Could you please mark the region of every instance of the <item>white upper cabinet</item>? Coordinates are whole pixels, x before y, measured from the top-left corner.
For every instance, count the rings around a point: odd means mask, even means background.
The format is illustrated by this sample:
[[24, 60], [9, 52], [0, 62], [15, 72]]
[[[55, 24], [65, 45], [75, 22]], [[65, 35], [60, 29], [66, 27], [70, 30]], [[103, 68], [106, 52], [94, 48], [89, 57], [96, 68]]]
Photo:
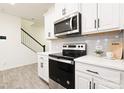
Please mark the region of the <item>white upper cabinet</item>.
[[66, 13], [69, 14], [70, 14], [77, 11], [80, 12], [81, 10], [81, 4], [76, 3], [78, 4], [72, 3], [68, 4], [70, 3], [66, 4], [65, 5]]
[[46, 39], [56, 39], [56, 37], [54, 35], [54, 27], [55, 15], [55, 11], [54, 7], [51, 7], [44, 15], [44, 19], [45, 29], [45, 33], [46, 37], [45, 35]]
[[107, 31], [105, 32], [115, 30], [120, 28], [119, 19], [120, 21], [119, 16], [119, 4], [82, 4], [82, 13], [81, 11], [82, 15], [82, 34], [86, 34], [86, 33], [90, 34], [95, 32], [96, 33], [103, 31], [105, 31], [103, 32]]
[[98, 22], [97, 20], [98, 24], [98, 30], [102, 30], [100, 31], [106, 30], [119, 29], [119, 4], [98, 4]]
[[124, 28], [124, 20], [123, 22], [124, 16], [124, 5], [122, 4], [116, 4], [98, 3], [94, 4], [96, 3], [89, 4], [91, 3], [87, 4], [71, 3], [72, 4], [64, 3], [58, 3], [51, 7], [45, 14], [45, 28], [46, 38], [49, 39], [56, 39], [56, 37], [54, 35], [54, 22], [59, 19], [63, 18], [63, 17], [68, 15], [74, 12], [81, 12], [82, 20], [82, 35], [96, 33], [102, 32], [106, 32], [120, 29]]
[[59, 4], [55, 4], [55, 20], [56, 20], [62, 17], [63, 16], [62, 11], [64, 12], [64, 5], [60, 3]]
[[81, 7], [80, 9], [80, 4], [76, 3], [77, 4], [73, 3], [68, 4], [66, 3], [58, 3], [56, 4], [55, 5], [55, 20], [57, 20], [67, 15], [77, 11], [80, 11]]
[[[97, 31], [97, 27], [96, 23], [97, 19], [97, 4], [82, 4], [82, 12], [81, 10], [82, 16], [82, 31], [85, 32], [92, 32]], [[83, 34], [83, 33], [82, 32], [82, 34]]]
[[123, 29], [124, 29], [124, 4], [120, 4], [120, 28]]

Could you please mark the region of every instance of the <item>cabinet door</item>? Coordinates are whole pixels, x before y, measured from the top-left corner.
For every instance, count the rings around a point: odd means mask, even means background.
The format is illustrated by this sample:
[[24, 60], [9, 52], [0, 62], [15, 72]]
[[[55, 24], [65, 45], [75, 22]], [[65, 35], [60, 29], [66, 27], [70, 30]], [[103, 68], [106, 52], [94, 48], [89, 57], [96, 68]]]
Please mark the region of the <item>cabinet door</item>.
[[98, 4], [98, 30], [102, 30], [100, 31], [106, 30], [115, 29], [119, 29], [119, 4]]
[[54, 26], [55, 16], [55, 12], [54, 7], [51, 7], [44, 16], [45, 20], [44, 24], [45, 22], [45, 31], [46, 39], [56, 39], [56, 37], [54, 35]]
[[63, 3], [58, 3], [56, 4], [55, 5], [55, 21], [63, 17], [62, 10], [63, 12], [64, 7], [65, 7]]
[[72, 13], [75, 12], [80, 12], [81, 10], [81, 4], [77, 3], [67, 3], [69, 4], [65, 4], [65, 7], [67, 15]]
[[94, 78], [93, 81], [93, 87], [91, 88], [96, 89], [119, 89], [120, 87], [120, 85], [113, 83], [109, 81], [106, 81], [102, 79], [96, 78]]
[[75, 84], [77, 90], [78, 89], [91, 89], [92, 87], [92, 83], [91, 85], [92, 81], [92, 77], [84, 73], [76, 71], [75, 78], [75, 82], [76, 86]]
[[49, 67], [48, 60], [48, 56], [45, 56], [44, 63], [43, 62], [43, 67], [44, 71], [43, 69], [44, 73], [44, 80], [48, 82], [49, 80]]
[[50, 37], [50, 32], [49, 27], [50, 29], [50, 24], [47, 22], [49, 22], [48, 19], [49, 18], [48, 14], [49, 13], [45, 14], [44, 19], [46, 20], [44, 20], [45, 32], [45, 37], [46, 39]]
[[81, 8], [80, 4], [78, 3], [74, 4], [76, 3], [66, 3], [58, 4], [59, 3], [55, 4], [55, 13], [56, 17], [55, 20], [61, 19], [61, 18], [74, 12], [78, 12], [76, 11], [80, 12]]
[[43, 56], [39, 55], [38, 58], [38, 76], [39, 76], [44, 80], [47, 82], [48, 82], [49, 78], [49, 77], [48, 73], [49, 75], [48, 70], [48, 57], [47, 56]]
[[82, 15], [82, 34], [85, 34], [86, 32], [90, 33], [91, 32], [96, 32], [97, 30], [97, 24], [96, 26], [97, 18], [97, 4], [84, 4], [80, 5], [82, 6], [82, 13], [81, 11]]
[[124, 4], [120, 3], [122, 4], [118, 4], [120, 5], [119, 10], [120, 8], [120, 28], [123, 29], [124, 29], [124, 19], [123, 21], [124, 17]]
[[38, 76], [42, 77], [40, 78], [44, 77], [43, 70], [44, 72], [43, 67], [43, 63], [44, 61], [42, 56], [40, 55], [38, 55]]

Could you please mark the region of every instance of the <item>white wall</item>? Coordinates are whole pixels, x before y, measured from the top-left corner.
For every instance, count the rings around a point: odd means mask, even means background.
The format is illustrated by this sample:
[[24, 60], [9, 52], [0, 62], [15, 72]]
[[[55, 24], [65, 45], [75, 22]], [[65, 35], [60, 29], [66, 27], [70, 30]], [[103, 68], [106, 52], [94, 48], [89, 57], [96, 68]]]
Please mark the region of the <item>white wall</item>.
[[24, 65], [31, 64], [37, 62], [37, 58], [36, 53], [35, 53], [23, 45], [21, 43], [21, 29], [20, 31], [21, 25], [21, 19], [18, 17], [13, 16], [1, 13], [0, 14], [0, 35], [3, 35], [7, 36], [7, 40], [0, 40], [0, 70], [3, 70], [12, 68]]

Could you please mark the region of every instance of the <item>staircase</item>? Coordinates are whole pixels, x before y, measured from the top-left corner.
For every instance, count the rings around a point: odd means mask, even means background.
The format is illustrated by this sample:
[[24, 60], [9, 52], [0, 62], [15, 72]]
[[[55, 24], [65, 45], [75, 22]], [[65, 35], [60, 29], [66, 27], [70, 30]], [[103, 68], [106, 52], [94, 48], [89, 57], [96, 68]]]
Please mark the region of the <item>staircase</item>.
[[38, 52], [43, 52], [41, 51], [45, 52], [45, 45], [43, 45], [34, 38], [22, 28], [21, 29], [21, 43], [33, 51], [37, 53]]

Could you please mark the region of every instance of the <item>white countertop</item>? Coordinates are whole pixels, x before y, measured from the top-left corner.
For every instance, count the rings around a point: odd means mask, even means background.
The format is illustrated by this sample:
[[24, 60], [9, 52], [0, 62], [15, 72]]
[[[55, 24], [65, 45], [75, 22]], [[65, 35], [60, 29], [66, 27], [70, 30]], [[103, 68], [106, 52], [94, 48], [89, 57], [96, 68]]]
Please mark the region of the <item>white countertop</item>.
[[49, 52], [39, 52], [36, 54], [41, 55], [49, 55], [51, 53]]
[[49, 52], [37, 52], [38, 55], [47, 55], [48, 56], [50, 54], [55, 53], [57, 52], [51, 52], [47, 51]]
[[89, 55], [85, 55], [87, 56], [80, 57], [74, 60], [77, 62], [89, 64], [99, 66], [110, 68], [118, 70], [120, 70], [124, 71], [124, 60], [113, 60], [102, 57], [98, 57]]

